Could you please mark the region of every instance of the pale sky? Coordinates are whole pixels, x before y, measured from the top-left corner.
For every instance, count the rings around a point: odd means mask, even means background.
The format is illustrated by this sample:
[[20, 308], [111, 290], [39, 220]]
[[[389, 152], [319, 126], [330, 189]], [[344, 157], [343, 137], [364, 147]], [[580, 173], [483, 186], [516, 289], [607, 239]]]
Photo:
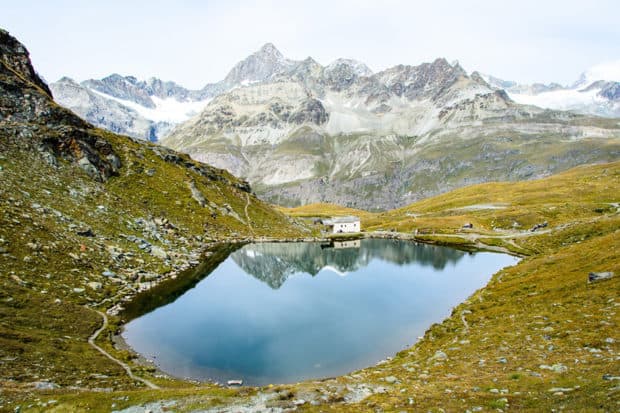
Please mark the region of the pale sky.
[[186, 87], [197, 88], [222, 79], [235, 63], [258, 49], [266, 42], [272, 42], [287, 58], [303, 59], [310, 55], [321, 64], [327, 64], [340, 56], [364, 61], [374, 72], [399, 64], [415, 65], [441, 57], [458, 61], [468, 71], [478, 70], [505, 79], [526, 83], [537, 82], [571, 84], [588, 67], [620, 59], [620, 0], [570, 0], [556, 1], [534, 0], [401, 1], [397, 0], [313, 0], [309, 1], [191, 0], [121, 0], [47, 0], [0, 0], [0, 27], [8, 30], [29, 48], [36, 69], [50, 82], [67, 75], [79, 81], [119, 73], [144, 79], [152, 76], [174, 81]]

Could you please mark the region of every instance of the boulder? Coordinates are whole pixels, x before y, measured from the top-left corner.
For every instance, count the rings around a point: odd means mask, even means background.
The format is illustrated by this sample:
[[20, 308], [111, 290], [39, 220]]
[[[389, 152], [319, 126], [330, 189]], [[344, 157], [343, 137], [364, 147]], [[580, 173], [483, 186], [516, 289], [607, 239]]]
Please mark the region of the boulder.
[[40, 390], [53, 390], [59, 388], [60, 386], [52, 382], [42, 381], [37, 382], [33, 383], [35, 389]]
[[168, 259], [168, 253], [162, 248], [158, 246], [152, 246], [151, 249], [150, 253], [154, 256], [161, 259]]
[[614, 272], [590, 272], [588, 276], [588, 281], [589, 283], [607, 280], [610, 279], [614, 276]]
[[101, 290], [102, 286], [102, 283], [98, 282], [91, 282], [87, 283], [87, 286], [92, 289], [98, 291], [96, 290]]
[[84, 228], [86, 229], [78, 230], [76, 233], [77, 235], [85, 237], [94, 237], [95, 235], [91, 228]]

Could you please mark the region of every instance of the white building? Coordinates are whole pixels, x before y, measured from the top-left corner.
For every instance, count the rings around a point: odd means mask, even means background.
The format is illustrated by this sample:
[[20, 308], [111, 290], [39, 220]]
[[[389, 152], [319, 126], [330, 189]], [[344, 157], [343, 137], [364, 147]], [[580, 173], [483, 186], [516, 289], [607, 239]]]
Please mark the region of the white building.
[[353, 216], [347, 216], [345, 217], [339, 217], [333, 218], [329, 220], [325, 220], [324, 223], [334, 234], [341, 233], [356, 233], [361, 231], [360, 218]]

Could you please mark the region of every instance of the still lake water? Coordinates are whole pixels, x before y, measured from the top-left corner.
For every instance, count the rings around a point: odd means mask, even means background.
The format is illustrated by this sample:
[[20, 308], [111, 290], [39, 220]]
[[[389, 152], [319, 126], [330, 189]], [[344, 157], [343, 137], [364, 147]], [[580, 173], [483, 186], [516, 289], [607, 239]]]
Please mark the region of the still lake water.
[[152, 358], [162, 370], [179, 377], [216, 380], [243, 379], [245, 384], [258, 385], [289, 382], [340, 375], [371, 365], [411, 345], [435, 322], [440, 322], [451, 313], [451, 309], [487, 283], [491, 276], [501, 268], [514, 264], [519, 260], [509, 255], [483, 252], [469, 253], [453, 249], [395, 240], [363, 240], [333, 248], [326, 248], [317, 243], [285, 243], [249, 244], [232, 253], [209, 275], [174, 301], [128, 323], [122, 336], [131, 347], [148, 358]]

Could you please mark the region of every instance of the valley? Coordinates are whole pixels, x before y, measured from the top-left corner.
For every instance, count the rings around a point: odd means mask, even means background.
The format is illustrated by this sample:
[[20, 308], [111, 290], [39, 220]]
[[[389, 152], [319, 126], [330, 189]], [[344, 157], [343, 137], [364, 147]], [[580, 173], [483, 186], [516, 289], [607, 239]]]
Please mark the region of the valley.
[[[0, 30], [0, 397], [0, 411], [20, 412], [113, 411], [273, 411], [440, 411], [554, 410], [615, 411], [620, 404], [618, 314], [620, 223], [619, 121], [519, 105], [444, 59], [416, 67], [399, 67], [373, 76], [365, 66], [346, 59], [324, 68], [309, 60], [298, 62], [283, 58], [272, 44], [235, 68], [222, 84], [231, 90], [212, 97], [204, 111], [169, 135], [163, 143], [191, 154], [97, 128], [55, 102], [51, 90], [32, 67], [27, 49], [6, 31]], [[364, 238], [392, 238], [420, 244], [448, 245], [465, 251], [494, 250], [522, 257], [518, 264], [496, 272], [489, 281], [402, 350], [374, 365], [337, 377], [293, 383], [235, 387], [172, 377], [143, 362], [134, 351], [114, 344], [125, 322], [175, 301], [241, 246], [249, 242], [322, 240], [315, 218], [357, 214], [361, 219]], [[371, 132], [349, 130], [362, 124], [372, 126]]]
[[[400, 207], [421, 199], [472, 184], [496, 181], [514, 181], [539, 178], [585, 163], [610, 162], [620, 157], [620, 129], [614, 109], [618, 104], [616, 73], [597, 70], [586, 72], [572, 88], [540, 85], [520, 85], [476, 72], [468, 73], [457, 63], [441, 58], [414, 66], [401, 64], [374, 74], [364, 63], [351, 59], [337, 59], [324, 67], [312, 58], [297, 61], [287, 58], [270, 42], [234, 66], [223, 80], [193, 91], [154, 78], [142, 82], [131, 76], [112, 75], [100, 80], [87, 80], [78, 85], [65, 79], [51, 85], [58, 101], [93, 123], [113, 131], [156, 140], [169, 147], [189, 154], [192, 158], [225, 169], [249, 182], [261, 199], [278, 205], [295, 206], [319, 202], [328, 202], [375, 211]], [[571, 105], [572, 94], [580, 98], [592, 95], [597, 105], [610, 110], [586, 109]], [[135, 132], [159, 121], [157, 132]], [[559, 93], [548, 106], [546, 94]], [[143, 117], [131, 118], [127, 111], [136, 111]]]

